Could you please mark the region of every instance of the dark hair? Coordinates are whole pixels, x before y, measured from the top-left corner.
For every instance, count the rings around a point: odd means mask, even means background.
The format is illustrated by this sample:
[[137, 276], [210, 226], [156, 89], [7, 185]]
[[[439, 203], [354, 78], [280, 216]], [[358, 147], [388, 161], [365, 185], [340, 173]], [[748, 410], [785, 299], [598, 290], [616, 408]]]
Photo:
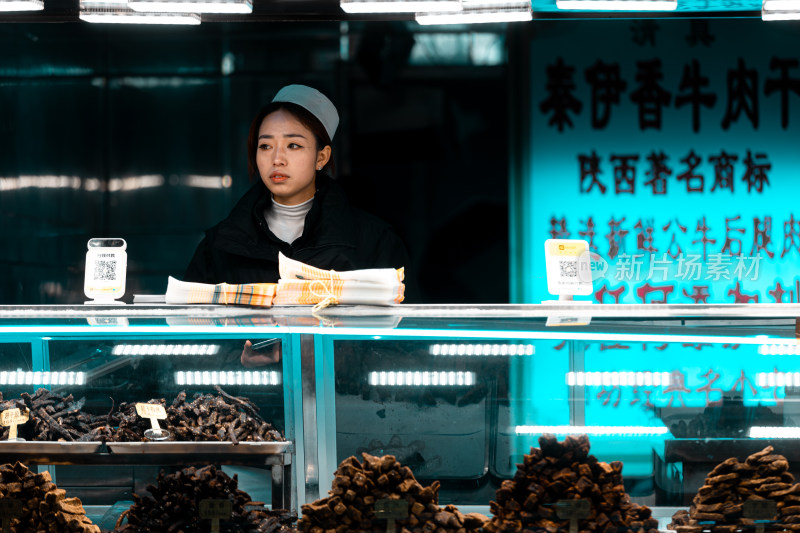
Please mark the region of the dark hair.
[[[317, 151], [331, 144], [331, 140], [324, 126], [312, 113], [303, 107], [293, 103], [285, 102], [273, 102], [261, 108], [251, 124], [248, 136], [248, 170], [251, 180], [260, 179], [256, 158], [258, 142], [258, 133], [262, 122], [267, 115], [279, 110], [284, 110], [290, 113], [302, 124], [311, 131], [315, 139]], [[331, 155], [327, 164], [321, 170], [331, 176], [335, 176], [335, 164]]]

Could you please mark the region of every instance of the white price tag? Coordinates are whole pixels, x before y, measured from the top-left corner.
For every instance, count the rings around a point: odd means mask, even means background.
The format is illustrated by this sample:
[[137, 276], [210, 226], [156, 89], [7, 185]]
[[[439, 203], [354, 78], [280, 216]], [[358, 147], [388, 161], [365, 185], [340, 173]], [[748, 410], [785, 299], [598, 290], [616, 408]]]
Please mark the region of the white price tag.
[[18, 408], [5, 410], [0, 415], [0, 425], [9, 427], [9, 435], [8, 440], [12, 441], [17, 439], [17, 426], [26, 423], [29, 418], [27, 410], [23, 411]]
[[575, 500], [559, 500], [556, 504], [556, 514], [561, 519], [568, 519], [570, 522], [570, 533], [578, 533], [578, 520], [588, 518], [591, 512], [591, 508], [589, 500], [583, 499]]
[[765, 522], [775, 521], [778, 513], [776, 500], [764, 499], [766, 500], [745, 500], [743, 507], [743, 517], [756, 521], [755, 528], [757, 533], [764, 533], [765, 529]]
[[137, 413], [140, 417], [149, 419], [151, 423], [151, 429], [145, 430], [144, 436], [152, 440], [165, 440], [170, 437], [170, 432], [161, 429], [158, 423], [159, 419], [166, 419], [167, 415], [164, 406], [160, 404], [140, 403], [135, 404]]
[[387, 520], [387, 524], [386, 533], [396, 533], [396, 520], [403, 520], [409, 517], [408, 504], [407, 500], [397, 500], [385, 498], [376, 501], [374, 505], [374, 513], [376, 518]]
[[204, 499], [199, 502], [199, 514], [201, 519], [207, 519], [212, 521], [212, 533], [219, 533], [219, 521], [230, 519], [232, 512], [232, 502], [225, 499]]

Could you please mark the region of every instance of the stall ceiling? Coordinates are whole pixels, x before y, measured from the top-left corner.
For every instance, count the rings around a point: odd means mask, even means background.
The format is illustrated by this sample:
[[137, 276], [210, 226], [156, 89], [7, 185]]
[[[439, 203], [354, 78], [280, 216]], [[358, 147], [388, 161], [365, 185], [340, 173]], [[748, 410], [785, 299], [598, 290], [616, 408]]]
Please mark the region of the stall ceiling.
[[[344, 13], [339, 6], [339, 0], [253, 0], [254, 10], [250, 15], [202, 15], [203, 22], [264, 21], [326, 21], [413, 20], [413, 14], [394, 14], [356, 15]], [[677, 11], [660, 13], [644, 12], [631, 12], [627, 13], [560, 11], [556, 6], [556, 0], [531, 0], [535, 19], [568, 18], [621, 18], [688, 17], [760, 17], [761, 2], [757, 0], [678, 0]], [[0, 13], [0, 22], [65, 22], [78, 21], [78, 0], [45, 0], [45, 11], [22, 13]]]

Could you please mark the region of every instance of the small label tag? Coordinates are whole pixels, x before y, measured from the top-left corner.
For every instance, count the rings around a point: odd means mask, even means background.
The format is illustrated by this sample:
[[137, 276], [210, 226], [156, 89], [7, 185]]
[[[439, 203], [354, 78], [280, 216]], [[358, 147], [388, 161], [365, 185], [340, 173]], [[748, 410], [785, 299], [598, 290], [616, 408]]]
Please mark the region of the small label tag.
[[29, 418], [27, 409], [24, 413], [18, 408], [4, 410], [0, 415], [0, 425], [9, 427], [9, 433], [8, 440], [13, 441], [17, 439], [17, 425], [23, 424], [27, 422]]
[[579, 499], [577, 500], [559, 500], [556, 504], [556, 510], [557, 516], [561, 519], [584, 519], [589, 517], [591, 510], [589, 501], [585, 499]]
[[165, 408], [160, 404], [138, 403], [135, 404], [137, 413], [143, 418], [148, 418], [151, 423], [151, 429], [146, 430], [144, 434], [146, 438], [153, 440], [166, 440], [171, 434], [167, 431], [161, 429], [158, 423], [159, 419], [167, 419]]
[[23, 424], [29, 420], [27, 409], [24, 413], [18, 408], [3, 411], [0, 415], [0, 422], [3, 426], [7, 426]]
[[167, 415], [164, 406], [160, 404], [138, 403], [135, 406], [138, 415], [143, 418], [156, 419], [166, 419]]
[[578, 533], [578, 520], [590, 517], [590, 503], [588, 500], [580, 499], [578, 500], [559, 500], [556, 504], [556, 514], [561, 519], [567, 519], [570, 521], [569, 528], [569, 533]]
[[396, 533], [396, 520], [405, 520], [409, 517], [408, 504], [407, 500], [398, 500], [385, 498], [376, 501], [374, 505], [374, 514], [376, 518], [387, 520], [386, 529], [386, 533]]
[[777, 504], [775, 500], [745, 500], [743, 507], [743, 517], [754, 520], [767, 520], [771, 521], [776, 519], [777, 513]]
[[579, 315], [570, 316], [552, 315], [554, 316], [547, 316], [546, 327], [561, 326], [586, 326], [590, 324], [591, 320], [591, 316], [577, 316]]
[[229, 519], [232, 514], [232, 503], [230, 500], [222, 499], [204, 499], [199, 502], [199, 513], [201, 519]]
[[381, 519], [388, 519], [403, 520], [408, 518], [408, 503], [406, 500], [384, 499], [375, 501], [374, 508], [375, 517]]
[[230, 519], [232, 514], [232, 502], [224, 499], [204, 499], [199, 502], [199, 514], [201, 519], [207, 519], [211, 520], [211, 533], [219, 533], [219, 521]]

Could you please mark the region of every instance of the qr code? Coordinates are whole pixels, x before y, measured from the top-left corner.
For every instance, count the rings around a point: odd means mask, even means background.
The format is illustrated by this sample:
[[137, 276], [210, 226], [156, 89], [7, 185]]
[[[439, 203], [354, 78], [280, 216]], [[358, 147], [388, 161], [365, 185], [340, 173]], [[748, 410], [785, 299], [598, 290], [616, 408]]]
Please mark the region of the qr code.
[[96, 261], [94, 271], [94, 280], [111, 281], [117, 279], [116, 269], [117, 265], [117, 261]]
[[559, 260], [559, 266], [560, 276], [564, 278], [574, 278], [578, 277], [578, 260]]

